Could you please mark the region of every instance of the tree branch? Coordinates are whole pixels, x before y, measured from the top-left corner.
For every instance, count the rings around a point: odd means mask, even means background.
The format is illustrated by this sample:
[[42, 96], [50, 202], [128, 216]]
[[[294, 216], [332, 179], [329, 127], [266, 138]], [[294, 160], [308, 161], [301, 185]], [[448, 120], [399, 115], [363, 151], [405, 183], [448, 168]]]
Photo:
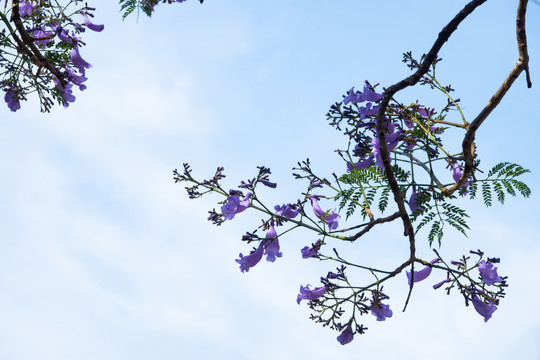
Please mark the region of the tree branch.
[[476, 132], [485, 120], [498, 105], [501, 101], [520, 74], [525, 70], [527, 84], [528, 88], [532, 87], [529, 70], [529, 57], [527, 49], [527, 45], [525, 25], [525, 17], [528, 0], [520, 0], [518, 6], [516, 20], [516, 33], [519, 56], [517, 63], [484, 108], [470, 124], [465, 135], [462, 145], [465, 167], [461, 179], [451, 187], [442, 193], [446, 195], [450, 195], [462, 186], [467, 180], [469, 176], [474, 170], [475, 136]]
[[19, 12], [19, 0], [13, 0], [13, 5], [11, 17], [11, 21], [15, 24], [17, 30], [22, 38], [19, 38], [15, 33], [11, 33], [19, 47], [18, 51], [21, 51], [31, 58], [34, 64], [39, 67], [44, 67], [50, 71], [58, 80], [63, 86], [67, 85], [64, 74], [63, 74], [46, 59], [34, 43], [34, 39], [30, 36], [24, 27]]
[[390, 158], [389, 158], [384, 125], [385, 119], [385, 113], [390, 100], [395, 93], [415, 84], [427, 73], [430, 67], [436, 59], [439, 51], [461, 22], [479, 6], [483, 4], [486, 0], [473, 0], [464, 7], [441, 31], [432, 47], [414, 74], [389, 87], [385, 92], [380, 104], [376, 122], [376, 127], [380, 145], [380, 151], [387, 177], [402, 219], [404, 226], [404, 234], [409, 237], [410, 249], [410, 258], [414, 260], [415, 254], [415, 239], [413, 226], [405, 208], [403, 198], [391, 167]]

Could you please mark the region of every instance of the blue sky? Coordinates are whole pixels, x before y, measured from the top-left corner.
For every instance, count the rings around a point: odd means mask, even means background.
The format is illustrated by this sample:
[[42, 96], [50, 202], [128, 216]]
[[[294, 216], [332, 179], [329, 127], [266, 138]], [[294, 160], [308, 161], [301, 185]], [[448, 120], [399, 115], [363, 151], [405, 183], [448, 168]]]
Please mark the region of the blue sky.
[[[521, 77], [477, 134], [478, 151], [487, 169], [501, 161], [517, 162], [533, 171], [525, 179], [533, 191], [530, 199], [514, 198], [486, 209], [479, 200], [463, 202], [471, 216], [469, 238], [449, 231], [440, 252], [450, 259], [477, 247], [502, 259], [498, 272], [510, 276], [507, 295], [488, 324], [458, 295], [432, 291], [431, 281], [417, 284], [407, 312], [400, 312], [408, 291], [404, 274], [386, 285], [395, 315], [384, 323], [365, 318], [369, 331], [344, 347], [335, 340], [337, 333], [310, 322], [308, 307], [295, 304], [299, 284], [315, 283], [334, 265], [301, 259], [299, 249], [317, 240], [306, 231], [280, 239], [284, 257], [272, 264], [264, 262], [242, 275], [233, 259], [251, 248], [239, 240], [242, 234], [258, 225], [261, 216], [246, 212], [217, 229], [205, 219], [220, 197], [189, 200], [182, 186], [172, 181], [172, 171], [188, 161], [199, 178], [210, 177], [218, 164], [226, 168], [226, 186], [231, 188], [254, 174], [258, 165], [270, 166], [278, 189], [262, 193], [271, 205], [296, 200], [305, 185], [292, 179], [290, 168], [309, 156], [315, 169], [327, 176], [344, 168], [334, 149], [346, 147], [346, 138], [326, 125], [327, 108], [352, 86], [360, 87], [366, 79], [387, 87], [410, 73], [401, 62], [401, 54], [410, 50], [419, 55], [429, 49], [439, 31], [466, 2], [412, 1], [269, 2], [205, 0], [158, 7], [152, 19], [130, 17], [122, 23], [118, 6], [102, 0], [90, 4], [97, 8], [95, 22], [106, 24], [103, 33], [84, 34], [87, 45], [80, 53], [90, 64], [88, 87], [68, 109], [56, 108], [49, 114], [41, 114], [34, 98], [15, 114], [1, 106], [0, 157], [3, 171], [0, 180], [0, 358], [56, 360], [112, 359], [284, 359], [356, 356], [411, 359], [430, 355], [442, 359], [481, 357], [536, 359], [540, 358], [540, 291], [535, 281], [539, 256], [537, 211], [540, 167], [537, 157], [538, 116], [534, 106], [538, 101], [540, 81], [540, 7], [531, 2], [527, 19], [533, 89], [527, 89]], [[462, 24], [440, 54], [439, 80], [453, 85], [469, 120], [482, 108], [517, 60], [514, 30], [515, 1], [489, 1]], [[371, 261], [382, 267], [403, 261], [407, 248], [399, 227], [388, 226], [343, 249], [360, 261]], [[400, 100], [439, 105], [445, 99], [416, 87], [400, 94]], [[419, 256], [432, 258], [427, 241], [418, 239]]]

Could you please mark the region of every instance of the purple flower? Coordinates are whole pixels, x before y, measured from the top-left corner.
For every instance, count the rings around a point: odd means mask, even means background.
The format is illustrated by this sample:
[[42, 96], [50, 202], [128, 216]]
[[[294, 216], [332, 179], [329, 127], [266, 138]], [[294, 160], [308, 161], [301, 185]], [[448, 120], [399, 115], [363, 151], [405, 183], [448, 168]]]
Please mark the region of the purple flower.
[[347, 171], [350, 172], [354, 170], [352, 169], [358, 169], [360, 168], [365, 169], [372, 165], [371, 164], [371, 163], [374, 157], [373, 155], [370, 155], [368, 158], [359, 162], [352, 164], [349, 162], [347, 162]]
[[349, 324], [346, 328], [337, 338], [338, 342], [342, 345], [345, 345], [351, 342], [354, 338], [354, 334], [351, 327], [351, 324]]
[[64, 101], [64, 108], [67, 108], [69, 105], [69, 103], [73, 103], [76, 99], [76, 97], [72, 94], [72, 90], [73, 84], [67, 83], [69, 84], [64, 85], [59, 82], [56, 78], [54, 78], [54, 82], [56, 86], [60, 91], [62, 97]]
[[478, 269], [482, 277], [482, 279], [487, 285], [491, 285], [496, 282], [501, 282], [502, 278], [497, 274], [497, 267], [493, 268], [493, 264], [491, 262], [487, 262], [484, 260], [482, 260], [480, 265], [479, 265]]
[[9, 89], [6, 90], [5, 96], [4, 98], [9, 108], [12, 112], [16, 112], [17, 110], [21, 108], [20, 101], [17, 92], [16, 88], [13, 84]]
[[290, 219], [294, 218], [299, 214], [298, 210], [293, 210], [289, 204], [285, 205], [285, 204], [282, 206], [276, 205], [274, 208], [276, 212], [276, 215], [285, 217]]
[[85, 90], [87, 87], [83, 83], [88, 79], [83, 75], [78, 75], [74, 72], [68, 67], [66, 67], [65, 72], [67, 75], [69, 81], [78, 86], [81, 91]]
[[371, 101], [375, 102], [380, 101], [383, 97], [383, 95], [375, 92], [369, 88], [371, 88], [372, 87], [368, 84], [367, 84], [365, 85], [364, 86], [364, 90], [362, 96], [364, 101]]
[[43, 28], [39, 28], [32, 33], [32, 37], [35, 39], [35, 43], [40, 47], [43, 49], [45, 49], [47, 45], [52, 39], [53, 32], [44, 31]]
[[326, 286], [319, 287], [312, 290], [308, 288], [311, 286], [308, 283], [305, 287], [301, 285], [300, 288], [300, 294], [298, 294], [297, 299], [297, 303], [300, 304], [301, 300], [313, 300], [318, 298], [324, 295], [327, 290]]
[[[383, 96], [382, 94], [379, 94], [370, 89], [372, 87], [367, 83], [364, 87], [363, 92], [355, 91], [353, 86], [349, 91], [347, 95], [344, 99], [343, 103], [346, 105], [350, 102], [357, 103], [363, 102], [365, 101], [376, 102], [381, 100]], [[371, 108], [370, 104], [368, 109], [364, 109], [369, 111], [369, 108]], [[375, 113], [373, 115], [377, 113], [374, 109]], [[365, 118], [364, 116], [360, 118]], [[378, 106], [377, 109], [378, 112]]]
[[420, 105], [418, 111], [418, 113], [424, 117], [429, 117], [434, 114], [434, 110], [432, 109], [427, 109], [422, 105]]
[[305, 247], [301, 249], [302, 257], [302, 258], [307, 259], [307, 258], [316, 257], [320, 248], [322, 244], [322, 240], [317, 240], [316, 244], [312, 244], [312, 247], [305, 246]]
[[462, 176], [462, 172], [458, 164], [454, 160], [452, 167], [452, 175], [455, 182], [458, 182]]
[[37, 3], [29, 1], [21, 1], [19, 5], [19, 12], [20, 16], [24, 18], [33, 14], [36, 10]]
[[[386, 138], [388, 153], [390, 156], [390, 151], [394, 150], [397, 146], [401, 139], [402, 131], [398, 131], [391, 134], [386, 134]], [[375, 157], [376, 161], [376, 165], [383, 169], [384, 166], [382, 161], [382, 157], [380, 151], [380, 144], [379, 139], [376, 133], [372, 141], [373, 148], [372, 153]]]
[[90, 68], [93, 66], [87, 62], [80, 56], [79, 49], [78, 45], [74, 45], [71, 54], [71, 60], [74, 66], [78, 68], [80, 73], [84, 75], [85, 74], [85, 70], [86, 68]]
[[267, 257], [266, 260], [270, 262], [274, 262], [277, 257], [282, 257], [282, 253], [279, 251], [280, 249], [278, 238], [276, 231], [273, 224], [271, 224], [265, 236], [266, 240], [263, 241], [264, 253]]
[[484, 317], [484, 321], [487, 322], [492, 316], [493, 312], [497, 310], [497, 308], [493, 303], [491, 300], [489, 304], [488, 304], [479, 299], [476, 295], [472, 295], [472, 302], [475, 309], [480, 315]]
[[429, 128], [430, 132], [434, 133], [435, 134], [440, 134], [444, 133], [444, 128], [443, 130], [442, 126], [430, 126]]
[[238, 195], [234, 195], [229, 197], [226, 204], [221, 207], [221, 211], [225, 216], [225, 220], [232, 220], [235, 215], [243, 211], [248, 208], [250, 204], [250, 200], [249, 200], [252, 195], [251, 193], [248, 193], [241, 202]]
[[241, 272], [248, 272], [251, 267], [253, 267], [259, 263], [263, 255], [264, 249], [263, 242], [260, 242], [258, 247], [254, 250], [248, 255], [244, 257], [240, 252], [239, 256], [240, 258], [235, 260], [239, 265], [240, 263], [240, 268]]
[[338, 226], [338, 220], [340, 219], [340, 215], [339, 215], [333, 211], [327, 215], [320, 207], [315, 197], [313, 196], [308, 196], [311, 200], [313, 209], [315, 215], [322, 220], [328, 225], [330, 230], [335, 230]]
[[74, 41], [70, 38], [66, 30], [59, 25], [55, 23], [54, 23], [50, 25], [52, 30], [54, 31], [60, 40], [76, 46], [77, 45], [73, 44]]
[[272, 188], [276, 188], [277, 186], [277, 184], [264, 179], [259, 179], [259, 183], [260, 182], [266, 186]]
[[[418, 282], [424, 280], [431, 274], [432, 268], [433, 267], [427, 266], [422, 269], [422, 270], [418, 271], [414, 271], [414, 277], [413, 282]], [[410, 271], [406, 271], [406, 275], [408, 279], [408, 284], [411, 285], [411, 273]], [[436, 258], [431, 261], [431, 265], [435, 263], [440, 259]]]
[[416, 187], [414, 186], [413, 186], [413, 191], [409, 199], [409, 200], [408, 204], [411, 211], [412, 212], [421, 211], [425, 210], [421, 206], [417, 204], [417, 199], [418, 195], [416, 191]]
[[88, 14], [85, 12], [81, 12], [82, 15], [84, 20], [85, 25], [91, 30], [98, 32], [100, 32], [104, 29], [104, 25], [97, 25], [92, 23], [88, 17]]
[[388, 318], [392, 317], [393, 312], [392, 311], [389, 307], [389, 305], [382, 304], [379, 300], [374, 300], [370, 308], [371, 310], [372, 315], [376, 316], [378, 322], [379, 321], [385, 321], [387, 317]]
[[350, 102], [356, 103], [361, 102], [363, 101], [362, 96], [362, 95], [359, 91], [355, 91], [353, 86], [348, 92], [348, 94], [344, 99], [343, 104], [346, 105]]
[[359, 109], [358, 111], [360, 119], [365, 119], [369, 116], [373, 116], [377, 114], [378, 113], [379, 107], [378, 105], [373, 107], [371, 102], [368, 102], [365, 107], [359, 107]]

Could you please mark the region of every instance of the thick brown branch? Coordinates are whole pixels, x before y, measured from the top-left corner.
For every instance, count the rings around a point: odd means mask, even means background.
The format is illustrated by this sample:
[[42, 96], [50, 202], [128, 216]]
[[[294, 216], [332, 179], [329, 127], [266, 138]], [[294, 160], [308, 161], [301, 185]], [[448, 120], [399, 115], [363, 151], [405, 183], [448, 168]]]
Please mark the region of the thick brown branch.
[[348, 238], [345, 239], [348, 241], [354, 241], [362, 236], [371, 230], [375, 225], [393, 221], [394, 220], [400, 217], [400, 214], [401, 213], [397, 212], [385, 218], [380, 218], [373, 220], [366, 224], [362, 224], [366, 226], [363, 230], [352, 236]]
[[405, 235], [409, 237], [411, 259], [415, 258], [415, 243], [414, 230], [410, 219], [405, 208], [403, 198], [391, 167], [386, 140], [386, 132], [384, 124], [385, 120], [385, 113], [390, 100], [394, 94], [409, 86], [413, 86], [426, 74], [430, 67], [436, 59], [438, 53], [444, 44], [462, 21], [486, 0], [473, 0], [466, 5], [440, 32], [434, 44], [415, 73], [386, 89], [378, 111], [376, 125], [380, 146], [380, 152], [386, 174], [403, 222]]
[[529, 56], [527, 50], [527, 46], [525, 26], [525, 17], [528, 0], [520, 0], [518, 6], [516, 21], [516, 31], [519, 56], [517, 63], [484, 108], [470, 124], [468, 128], [462, 144], [463, 154], [465, 162], [465, 167], [463, 175], [459, 181], [451, 187], [445, 190], [444, 195], [450, 195], [462, 186], [467, 180], [474, 169], [475, 137], [476, 132], [485, 120], [498, 105], [516, 80], [524, 70], [526, 74], [527, 85], [530, 89], [532, 85], [529, 72]]

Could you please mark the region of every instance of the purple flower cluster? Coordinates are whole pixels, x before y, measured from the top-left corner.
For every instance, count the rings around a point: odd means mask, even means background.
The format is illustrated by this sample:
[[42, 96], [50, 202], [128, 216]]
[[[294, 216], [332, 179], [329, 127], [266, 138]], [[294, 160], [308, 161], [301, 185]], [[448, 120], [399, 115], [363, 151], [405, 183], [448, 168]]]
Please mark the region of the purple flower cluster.
[[[483, 317], [486, 323], [497, 309], [494, 299], [501, 293], [494, 293], [490, 292], [483, 287], [481, 291], [473, 285], [462, 287], [462, 292], [466, 297], [466, 304], [471, 301], [475, 310]], [[482, 260], [479, 265], [478, 268], [482, 281], [489, 286], [498, 283], [503, 283], [504, 279], [498, 275], [496, 267], [493, 267], [493, 262], [499, 262], [499, 259], [488, 259], [488, 261]], [[431, 272], [431, 267], [427, 267], [422, 270], [414, 273], [414, 282], [421, 281], [428, 277]], [[466, 260], [464, 257], [462, 261], [451, 261], [451, 264], [462, 270], [466, 269]], [[447, 278], [434, 285], [433, 288], [437, 289], [446, 283], [451, 282], [450, 273], [448, 271]], [[480, 252], [471, 251], [471, 253], [479, 255], [484, 255]], [[406, 273], [410, 284], [410, 272]], [[435, 263], [436, 258], [432, 263]], [[482, 301], [481, 297], [485, 298]]]
[[[46, 87], [52, 81], [59, 94], [58, 94], [65, 107], [76, 100], [72, 92], [73, 85], [78, 86], [81, 91], [87, 88], [83, 83], [87, 80], [84, 72], [92, 66], [80, 56], [80, 48], [83, 43], [81, 38], [76, 35], [84, 32], [87, 28], [93, 31], [101, 32], [105, 25], [95, 25], [90, 19], [93, 15], [88, 12], [95, 9], [85, 7], [74, 12], [82, 16], [82, 23], [73, 22], [70, 18], [64, 16], [60, 17], [55, 14], [52, 18], [40, 13], [50, 11], [51, 6], [42, 6], [42, 2], [36, 1], [20, 1], [19, 6], [19, 15], [24, 19], [29, 19], [35, 26], [30, 29], [26, 29], [28, 38], [32, 38], [38, 49], [44, 50], [57, 39], [56, 48], [62, 51], [71, 51], [67, 63], [60, 60], [48, 60], [46, 65], [38, 65], [50, 70], [50, 75], [38, 77], [40, 82], [36, 86], [43, 87], [45, 91], [53, 92]], [[25, 98], [26, 88], [19, 85], [19, 81], [15, 76], [8, 75], [16, 71], [16, 67], [5, 66], [9, 69], [6, 73], [10, 78], [1, 82], [2, 87], [6, 94], [4, 98], [11, 111], [17, 111], [20, 107], [20, 100]], [[16, 49], [25, 53], [31, 53], [39, 59], [44, 58], [35, 47], [22, 50]], [[48, 111], [52, 100], [42, 100], [42, 111]], [[17, 66], [34, 66], [32, 62]], [[31, 69], [25, 69], [21, 73], [32, 73]], [[74, 28], [71, 32], [68, 27]]]
[[280, 247], [278, 239], [278, 236], [273, 224], [271, 223], [266, 233], [265, 240], [261, 241], [256, 249], [252, 251], [249, 255], [245, 256], [240, 253], [239, 258], [235, 260], [240, 266], [241, 272], [248, 272], [250, 268], [251, 268], [258, 264], [264, 255], [267, 255], [266, 260], [270, 262], [274, 262], [277, 257], [282, 257], [282, 253], [280, 251]]

